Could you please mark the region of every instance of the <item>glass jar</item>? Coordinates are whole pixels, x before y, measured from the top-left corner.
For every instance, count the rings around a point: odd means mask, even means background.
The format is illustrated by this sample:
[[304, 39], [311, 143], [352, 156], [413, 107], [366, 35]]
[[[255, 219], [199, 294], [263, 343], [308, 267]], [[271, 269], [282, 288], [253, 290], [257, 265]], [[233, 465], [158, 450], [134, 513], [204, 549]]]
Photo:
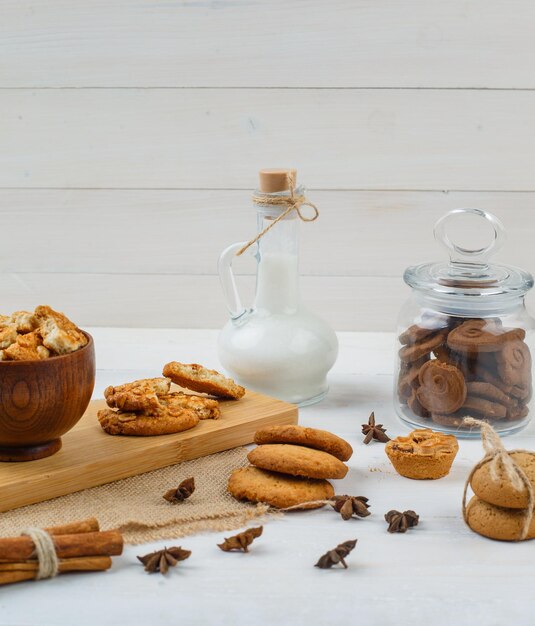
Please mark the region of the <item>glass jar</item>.
[[[426, 427], [466, 437], [479, 436], [478, 430], [463, 426], [463, 418], [469, 416], [488, 421], [502, 436], [518, 431], [529, 422], [532, 391], [532, 365], [530, 348], [535, 323], [526, 310], [524, 300], [526, 292], [533, 286], [533, 278], [528, 272], [508, 266], [488, 263], [488, 259], [501, 246], [504, 236], [503, 226], [495, 216], [480, 209], [457, 209], [443, 216], [435, 225], [435, 238], [449, 250], [450, 262], [424, 264], [407, 268], [403, 278], [413, 291], [401, 311], [398, 324], [398, 338], [395, 374], [394, 401], [399, 418], [412, 426]], [[491, 225], [494, 235], [490, 245], [470, 250], [453, 242], [447, 231], [465, 215], [477, 217]]]
[[[230, 317], [220, 334], [218, 344], [218, 354], [224, 369], [243, 386], [301, 406], [317, 402], [325, 396], [328, 388], [326, 375], [335, 362], [338, 351], [337, 337], [327, 323], [304, 306], [300, 297], [298, 259], [298, 214], [294, 209], [273, 225], [273, 221], [281, 216], [286, 205], [268, 203], [290, 195], [288, 179], [295, 180], [296, 170], [260, 170], [260, 188], [254, 194], [258, 233], [264, 233], [250, 248], [257, 262], [256, 294], [252, 308], [243, 307], [231, 268], [237, 252], [245, 246], [246, 242], [235, 243], [222, 252], [219, 262], [219, 274]], [[293, 188], [292, 182], [292, 190], [296, 197], [304, 197], [304, 187]], [[274, 226], [264, 232], [269, 225]]]

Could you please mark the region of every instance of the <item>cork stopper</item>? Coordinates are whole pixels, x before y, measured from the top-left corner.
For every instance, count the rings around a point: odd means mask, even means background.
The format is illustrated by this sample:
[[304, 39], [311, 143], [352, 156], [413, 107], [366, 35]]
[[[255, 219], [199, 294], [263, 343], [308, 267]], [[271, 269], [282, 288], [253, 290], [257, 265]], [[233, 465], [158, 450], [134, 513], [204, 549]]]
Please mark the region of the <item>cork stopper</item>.
[[290, 169], [274, 168], [272, 169], [263, 169], [259, 171], [260, 190], [264, 193], [274, 193], [289, 190], [288, 175], [293, 175], [294, 185], [296, 184], [297, 174], [296, 169]]

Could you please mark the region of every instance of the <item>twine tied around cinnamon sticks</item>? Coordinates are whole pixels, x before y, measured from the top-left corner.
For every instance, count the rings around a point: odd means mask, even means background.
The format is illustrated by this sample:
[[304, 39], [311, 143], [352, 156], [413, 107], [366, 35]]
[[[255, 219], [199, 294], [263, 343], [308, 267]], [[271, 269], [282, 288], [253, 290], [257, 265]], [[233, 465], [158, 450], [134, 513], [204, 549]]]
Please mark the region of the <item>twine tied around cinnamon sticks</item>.
[[[302, 222], [311, 222], [316, 220], [319, 216], [319, 209], [302, 194], [297, 195], [295, 188], [295, 179], [293, 174], [289, 172], [287, 175], [289, 191], [288, 196], [276, 196], [271, 194], [253, 195], [252, 200], [255, 204], [286, 207], [281, 214], [274, 219], [271, 223], [240, 249], [235, 256], [239, 256], [263, 237], [278, 222], [283, 219], [294, 210]], [[311, 207], [314, 210], [312, 216], [307, 216], [302, 213], [301, 208], [305, 206]]]
[[52, 538], [48, 532], [43, 529], [31, 527], [25, 529], [21, 532], [21, 536], [29, 536], [34, 543], [38, 564], [36, 579], [43, 579], [55, 577], [59, 571], [59, 560], [56, 553], [55, 545]]
[[525, 488], [528, 495], [528, 505], [526, 509], [522, 527], [518, 541], [524, 540], [527, 536], [535, 510], [535, 493], [532, 485], [524, 471], [514, 460], [510, 454], [520, 452], [535, 455], [532, 451], [522, 449], [507, 451], [504, 446], [500, 437], [488, 422], [470, 417], [465, 417], [463, 425], [480, 427], [483, 447], [486, 453], [484, 457], [472, 469], [466, 480], [463, 493], [462, 510], [464, 522], [468, 523], [466, 501], [468, 488], [475, 472], [488, 462], [491, 480], [499, 481], [498, 469], [500, 465], [515, 491], [520, 491]]
[[99, 524], [95, 517], [90, 519], [42, 529], [33, 527], [25, 529], [18, 537], [0, 538], [0, 586], [24, 581], [50, 578], [62, 573], [78, 571], [104, 571], [112, 566], [112, 556], [121, 555], [123, 547], [123, 537], [118, 531], [100, 531]]

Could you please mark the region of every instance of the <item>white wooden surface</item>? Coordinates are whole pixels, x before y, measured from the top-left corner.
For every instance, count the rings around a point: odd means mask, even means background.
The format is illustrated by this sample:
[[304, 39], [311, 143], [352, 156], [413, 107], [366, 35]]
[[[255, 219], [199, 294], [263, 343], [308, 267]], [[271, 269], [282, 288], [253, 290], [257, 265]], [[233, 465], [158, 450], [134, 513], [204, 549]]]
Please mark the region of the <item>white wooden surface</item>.
[[[449, 476], [438, 481], [413, 481], [400, 477], [389, 464], [382, 444], [363, 445], [360, 427], [373, 409], [393, 436], [408, 430], [394, 417], [391, 397], [393, 336], [385, 333], [340, 333], [340, 357], [330, 377], [331, 391], [323, 403], [300, 410], [300, 423], [328, 429], [348, 439], [355, 448], [347, 478], [335, 482], [337, 492], [368, 496], [373, 514], [367, 519], [344, 521], [329, 510], [287, 515], [282, 520], [266, 522], [264, 532], [248, 555], [222, 553], [215, 545], [230, 533], [203, 534], [182, 539], [176, 543], [194, 551], [191, 558], [165, 577], [145, 575], [135, 556], [169, 544], [169, 540], [127, 549], [109, 573], [66, 576], [53, 580], [0, 588], [0, 625], [5, 626], [78, 626], [126, 624], [144, 626], [148, 623], [201, 625], [288, 624], [292, 626], [355, 623], [377, 626], [427, 623], [439, 626], [484, 624], [488, 626], [533, 625], [532, 596], [535, 568], [535, 541], [516, 544], [493, 542], [471, 532], [462, 521], [460, 507], [465, 476], [483, 453], [480, 442], [460, 440], [460, 450]], [[95, 398], [107, 385], [157, 373], [166, 360], [179, 358], [217, 366], [214, 331], [90, 328], [97, 342], [98, 370]], [[352, 537], [360, 541], [348, 560], [350, 569], [322, 571], [312, 567], [321, 553]], [[421, 516], [421, 525], [404, 535], [388, 535], [382, 515], [391, 508], [416, 510]], [[507, 441], [507, 447], [535, 449], [535, 424]]]
[[[440, 257], [430, 235], [433, 222], [445, 210], [462, 205], [494, 209], [510, 231], [510, 244], [501, 258], [534, 270], [530, 245], [535, 227], [532, 166], [535, 142], [534, 104], [535, 8], [531, 0], [414, 0], [401, 4], [393, 0], [284, 1], [238, 0], [191, 1], [63, 0], [4, 0], [0, 1], [0, 222], [4, 234], [0, 251], [2, 311], [47, 301], [82, 323], [98, 325], [220, 327], [226, 317], [215, 274], [217, 255], [226, 244], [250, 236], [256, 227], [248, 199], [260, 166], [295, 165], [322, 212], [320, 221], [303, 229], [303, 291], [308, 302], [340, 329], [390, 330], [405, 292], [400, 278], [405, 265]], [[251, 278], [243, 287], [251, 294]], [[246, 275], [253, 268], [240, 263]]]

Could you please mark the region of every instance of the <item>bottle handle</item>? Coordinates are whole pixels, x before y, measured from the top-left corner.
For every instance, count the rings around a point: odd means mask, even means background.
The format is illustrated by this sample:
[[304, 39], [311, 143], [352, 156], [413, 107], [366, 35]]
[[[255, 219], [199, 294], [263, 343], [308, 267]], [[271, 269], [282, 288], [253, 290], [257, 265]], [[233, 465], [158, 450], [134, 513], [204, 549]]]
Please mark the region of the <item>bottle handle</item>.
[[236, 252], [242, 248], [248, 242], [237, 242], [224, 249], [219, 258], [218, 265], [218, 272], [226, 304], [230, 314], [231, 319], [234, 321], [243, 316], [248, 311], [242, 304], [236, 283], [234, 273], [232, 267], [232, 263], [236, 255]]

